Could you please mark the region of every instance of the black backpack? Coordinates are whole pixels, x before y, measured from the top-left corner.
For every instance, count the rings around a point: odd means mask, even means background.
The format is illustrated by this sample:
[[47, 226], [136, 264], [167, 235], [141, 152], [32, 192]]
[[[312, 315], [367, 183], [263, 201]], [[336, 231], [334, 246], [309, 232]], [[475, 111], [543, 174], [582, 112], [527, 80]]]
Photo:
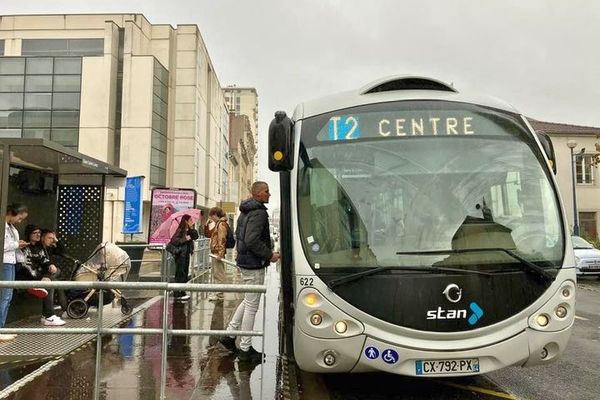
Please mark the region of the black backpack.
[[227, 232], [226, 239], [225, 247], [228, 249], [234, 248], [236, 244], [236, 240], [235, 240], [233, 232], [229, 225], [230, 224], [226, 224], [227, 228]]

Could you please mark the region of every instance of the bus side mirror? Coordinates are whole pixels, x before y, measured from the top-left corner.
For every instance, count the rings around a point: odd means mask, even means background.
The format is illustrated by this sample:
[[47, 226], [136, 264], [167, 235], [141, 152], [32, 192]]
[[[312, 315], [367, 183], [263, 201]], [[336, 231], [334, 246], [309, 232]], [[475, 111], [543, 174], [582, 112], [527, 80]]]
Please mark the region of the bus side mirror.
[[276, 172], [283, 171], [290, 171], [293, 167], [293, 146], [292, 129], [293, 125], [291, 120], [286, 115], [285, 111], [277, 111], [274, 118], [269, 126], [269, 169]]
[[540, 131], [536, 132], [542, 146], [548, 158], [548, 162], [550, 163], [553, 173], [556, 175], [557, 171], [556, 166], [556, 161], [554, 149], [552, 142], [548, 134], [544, 132]]

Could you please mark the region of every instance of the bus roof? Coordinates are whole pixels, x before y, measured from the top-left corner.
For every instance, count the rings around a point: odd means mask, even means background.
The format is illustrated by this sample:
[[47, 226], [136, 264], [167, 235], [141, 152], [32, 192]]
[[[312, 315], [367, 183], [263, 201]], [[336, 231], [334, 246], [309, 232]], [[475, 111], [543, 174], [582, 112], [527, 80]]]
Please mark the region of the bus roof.
[[370, 83], [356, 90], [334, 94], [299, 104], [294, 113], [294, 119], [298, 120], [346, 108], [363, 105], [408, 100], [439, 100], [474, 104], [502, 110], [514, 113], [519, 113], [512, 105], [494, 97], [473, 95], [458, 92], [454, 87], [443, 82], [432, 78], [410, 75], [402, 75], [384, 78]]

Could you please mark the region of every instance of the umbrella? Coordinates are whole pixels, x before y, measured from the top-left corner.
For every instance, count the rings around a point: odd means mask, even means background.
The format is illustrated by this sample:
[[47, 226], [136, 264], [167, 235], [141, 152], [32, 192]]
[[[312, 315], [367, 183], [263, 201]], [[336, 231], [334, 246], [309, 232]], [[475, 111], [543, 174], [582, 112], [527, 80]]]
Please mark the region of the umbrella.
[[151, 243], [168, 243], [172, 237], [175, 233], [181, 221], [181, 218], [185, 215], [190, 215], [193, 223], [197, 222], [201, 216], [201, 210], [197, 209], [185, 209], [187, 210], [182, 210], [170, 215], [155, 231], [151, 236]]

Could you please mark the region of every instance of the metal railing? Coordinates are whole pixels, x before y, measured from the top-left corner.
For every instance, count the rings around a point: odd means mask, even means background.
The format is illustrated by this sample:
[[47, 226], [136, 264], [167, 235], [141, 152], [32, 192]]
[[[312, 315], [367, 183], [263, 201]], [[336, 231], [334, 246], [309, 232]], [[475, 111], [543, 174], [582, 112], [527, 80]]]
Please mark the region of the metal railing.
[[[165, 245], [158, 244], [124, 243], [119, 243], [118, 246], [126, 251], [129, 249], [143, 249], [142, 259], [129, 258], [131, 263], [140, 263], [140, 274], [142, 268], [147, 265], [158, 264], [158, 269], [160, 273], [160, 281], [164, 282], [168, 281], [171, 275], [171, 270], [174, 269], [174, 261], [172, 257], [166, 250]], [[194, 251], [190, 259], [190, 269], [191, 277], [190, 282], [195, 282], [210, 271], [210, 244], [210, 239], [206, 238], [200, 238], [194, 242]], [[148, 255], [154, 253], [160, 253], [160, 257], [154, 258]]]
[[[166, 399], [166, 376], [168, 341], [168, 335], [181, 336], [205, 336], [209, 335], [230, 336], [261, 336], [263, 341], [263, 353], [265, 342], [266, 285], [211, 284], [152, 282], [124, 282], [38, 281], [0, 281], [0, 288], [25, 289], [35, 287], [50, 289], [97, 289], [99, 297], [98, 302], [98, 321], [96, 327], [84, 328], [64, 328], [60, 327], [38, 328], [0, 328], [0, 334], [97, 334], [95, 372], [94, 399], [100, 399], [100, 386], [101, 372], [100, 365], [102, 353], [102, 336], [126, 334], [137, 335], [162, 335], [161, 356], [160, 399]], [[251, 293], [264, 293], [262, 331], [254, 331], [210, 330], [172, 329], [168, 328], [169, 291], [214, 292]], [[154, 290], [162, 291], [163, 301], [163, 311], [162, 328], [103, 328], [103, 300], [104, 290], [111, 289]], [[264, 358], [261, 363], [260, 399], [263, 395]], [[229, 266], [236, 264], [224, 259]]]

